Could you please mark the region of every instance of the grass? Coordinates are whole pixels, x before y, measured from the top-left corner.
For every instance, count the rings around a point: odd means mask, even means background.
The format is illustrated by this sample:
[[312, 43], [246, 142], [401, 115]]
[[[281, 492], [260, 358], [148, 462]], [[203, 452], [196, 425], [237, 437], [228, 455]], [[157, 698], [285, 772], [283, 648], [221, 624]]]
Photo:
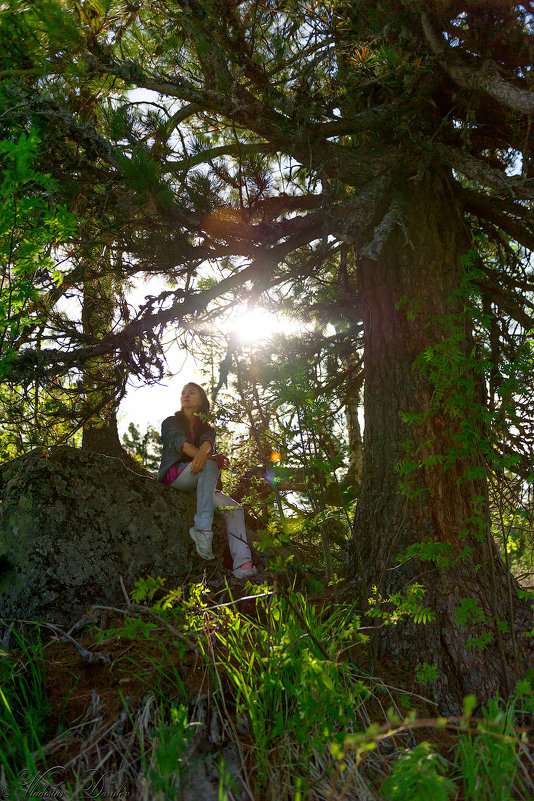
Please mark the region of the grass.
[[15, 642], [16, 646], [11, 654], [2, 651], [0, 662], [0, 760], [2, 783], [9, 786], [18, 782], [20, 770], [25, 768], [35, 774], [41, 753], [41, 742], [46, 734], [46, 722], [48, 707], [45, 688], [44, 655], [40, 632], [38, 627], [31, 637], [24, 637], [16, 631], [11, 631], [10, 636]]
[[[491, 700], [486, 707], [482, 709], [482, 717], [477, 723], [474, 729], [459, 733], [457, 751], [457, 773], [462, 785], [465, 801], [508, 801], [512, 798], [528, 800], [534, 798], [534, 762], [528, 752], [526, 736], [518, 737], [516, 730], [516, 717], [523, 712], [521, 701], [525, 696], [515, 696], [507, 704], [497, 698]], [[522, 760], [518, 758], [522, 753], [524, 757]], [[510, 795], [513, 787], [514, 796]], [[527, 764], [530, 768], [525, 771]]]
[[[154, 586], [147, 581], [138, 583], [136, 601], [149, 600], [150, 606], [111, 611], [112, 620], [83, 634], [83, 646], [109, 655], [109, 664], [81, 665], [70, 644], [55, 637], [44, 647], [37, 628], [32, 637], [13, 633], [13, 649], [0, 660], [0, 761], [3, 784], [13, 798], [25, 797], [19, 774], [24, 768], [33, 776], [52, 766], [63, 766], [66, 776], [63, 787], [71, 799], [121, 797], [137, 801], [174, 801], [191, 786], [206, 786], [205, 799], [267, 801], [490, 801], [527, 800], [534, 797], [534, 762], [524, 723], [533, 721], [534, 697], [530, 683], [523, 681], [507, 704], [496, 698], [477, 714], [448, 720], [430, 717], [423, 699], [362, 670], [367, 642], [354, 609], [344, 604], [316, 604], [295, 589], [252, 588], [248, 599], [233, 599], [227, 589], [224, 601], [216, 604], [203, 584], [191, 585], [189, 591], [154, 600]], [[39, 789], [51, 792], [59, 783], [59, 774], [43, 778]]]

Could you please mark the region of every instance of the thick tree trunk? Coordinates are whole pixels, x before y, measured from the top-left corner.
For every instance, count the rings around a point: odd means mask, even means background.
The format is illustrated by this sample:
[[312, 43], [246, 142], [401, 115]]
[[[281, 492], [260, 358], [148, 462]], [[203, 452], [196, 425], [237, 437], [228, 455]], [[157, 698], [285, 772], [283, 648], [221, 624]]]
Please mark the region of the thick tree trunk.
[[[120, 458], [128, 468], [143, 474], [145, 469], [129, 455], [120, 442], [117, 426], [117, 411], [124, 393], [127, 374], [124, 368], [116, 364], [112, 356], [103, 356], [88, 361], [84, 369], [85, 411], [86, 418], [83, 426], [82, 449], [108, 456]], [[84, 335], [98, 340], [111, 331], [116, 303], [113, 280], [108, 271], [104, 276], [87, 280], [84, 284], [82, 319]], [[110, 257], [106, 252], [101, 260]]]
[[345, 397], [345, 414], [347, 422], [347, 426], [349, 450], [348, 468], [345, 476], [343, 480], [345, 484], [353, 487], [356, 493], [360, 491], [362, 470], [362, 458], [363, 454], [362, 447], [362, 437], [358, 414], [360, 406], [360, 389], [359, 387], [351, 391], [350, 387]]
[[91, 452], [111, 456], [118, 456], [122, 458], [126, 453], [120, 441], [117, 426], [116, 414], [115, 409], [107, 409], [105, 414], [101, 413], [98, 419], [98, 425], [93, 417], [84, 427], [82, 439], [82, 448]]
[[[455, 387], [448, 387], [441, 403], [436, 405], [437, 386], [413, 367], [415, 358], [429, 348], [440, 344], [444, 353], [453, 330], [435, 319], [448, 315], [462, 315], [462, 301], [456, 294], [462, 274], [462, 257], [470, 248], [446, 178], [434, 179], [433, 186], [413, 186], [405, 206], [408, 231], [397, 230], [383, 249], [378, 262], [365, 258], [360, 265], [359, 303], [364, 325], [365, 371], [365, 423], [362, 485], [355, 516], [351, 567], [364, 607], [376, 587], [383, 600], [417, 583], [425, 589], [422, 605], [431, 608], [436, 620], [422, 624], [403, 617], [398, 624], [379, 628], [372, 640], [378, 659], [392, 659], [413, 670], [425, 663], [437, 667], [437, 678], [431, 685], [443, 713], [458, 713], [463, 697], [471, 692], [482, 702], [499, 690], [506, 695], [532, 659], [529, 643], [522, 635], [532, 623], [530, 608], [518, 600], [516, 582], [512, 580], [513, 609], [508, 604], [508, 577], [488, 530], [489, 513], [482, 458], [475, 439], [471, 453], [462, 452], [462, 424], [469, 421], [469, 413], [450, 413]], [[400, 563], [396, 558], [410, 546], [427, 542], [442, 543], [446, 562], [416, 558]], [[411, 474], [416, 485], [412, 494], [401, 493], [398, 466], [407, 456], [420, 466]], [[466, 357], [471, 348], [468, 322], [464, 318], [465, 330], [459, 341]], [[403, 422], [403, 413], [430, 412], [419, 424]], [[483, 649], [469, 641], [480, 636], [491, 641]], [[432, 459], [453, 454], [448, 467]], [[518, 632], [515, 653], [509, 629]], [[454, 347], [451, 339], [451, 371]], [[481, 612], [467, 610], [475, 605]]]
[[[86, 403], [86, 419], [83, 426], [82, 448], [94, 452], [112, 456], [122, 455], [123, 451], [118, 435], [116, 413], [121, 395], [120, 390], [124, 381], [109, 356], [89, 360], [84, 369], [84, 383]], [[90, 279], [84, 283], [84, 290], [82, 314], [83, 331], [86, 336], [97, 339], [103, 337], [111, 330], [115, 303], [111, 276]]]

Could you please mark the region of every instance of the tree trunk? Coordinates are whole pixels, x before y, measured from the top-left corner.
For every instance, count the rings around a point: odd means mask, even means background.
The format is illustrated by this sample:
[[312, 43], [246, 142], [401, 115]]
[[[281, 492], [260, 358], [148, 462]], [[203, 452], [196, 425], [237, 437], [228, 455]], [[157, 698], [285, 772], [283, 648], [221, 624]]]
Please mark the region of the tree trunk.
[[91, 452], [111, 456], [118, 456], [122, 458], [126, 453], [120, 441], [118, 433], [115, 408], [107, 408], [101, 412], [98, 418], [98, 426], [94, 417], [85, 424], [83, 429], [82, 448]]
[[[120, 458], [126, 466], [138, 473], [146, 473], [143, 467], [129, 455], [120, 442], [117, 426], [117, 410], [124, 394], [127, 375], [126, 370], [116, 363], [113, 356], [101, 356], [87, 362], [84, 369], [85, 413], [85, 421], [83, 425], [82, 449], [108, 456]], [[82, 313], [83, 333], [97, 341], [112, 330], [114, 312], [116, 307], [113, 279], [109, 272], [109, 264], [105, 263], [105, 275], [85, 280]], [[109, 259], [109, 253], [105, 252], [101, 260]]]
[[[379, 627], [371, 641], [378, 659], [395, 659], [402, 667], [414, 670], [425, 663], [438, 669], [431, 688], [443, 714], [458, 713], [465, 695], [472, 693], [483, 703], [498, 690], [505, 696], [533, 658], [523, 634], [533, 624], [530, 608], [518, 600], [516, 582], [508, 576], [489, 532], [489, 510], [480, 441], [474, 437], [471, 452], [464, 448], [469, 427], [476, 427], [477, 398], [468, 399], [471, 413], [457, 400], [478, 382], [473, 374], [465, 376], [465, 387], [446, 386], [441, 403], [436, 400], [448, 377], [446, 359], [449, 354], [451, 376], [461, 355], [466, 359], [472, 349], [470, 329], [458, 291], [462, 274], [462, 260], [470, 246], [446, 176], [411, 187], [405, 205], [406, 231], [396, 228], [377, 261], [363, 259], [360, 266], [358, 303], [364, 324], [365, 380], [364, 400], [365, 422], [362, 484], [355, 515], [351, 568], [365, 609], [375, 587], [383, 600], [417, 583], [425, 589], [421, 604], [431, 609], [436, 619], [424, 623], [405, 616], [397, 624]], [[442, 350], [441, 377], [430, 382], [413, 363], [419, 355], [436, 345]], [[412, 491], [402, 494], [399, 479], [399, 466], [406, 457], [412, 461]], [[432, 547], [400, 564], [396, 557], [410, 546], [440, 542]], [[464, 329], [446, 327], [443, 316], [463, 321]], [[404, 422], [403, 413], [427, 413], [416, 422]], [[469, 641], [481, 637], [489, 642], [482, 648]], [[519, 632], [515, 652], [509, 628]], [[508, 583], [512, 582], [513, 609], [508, 602]], [[448, 467], [434, 457], [449, 457]]]
[[360, 387], [355, 388], [349, 387], [345, 397], [345, 415], [347, 422], [347, 426], [349, 450], [348, 468], [343, 480], [345, 484], [354, 488], [356, 495], [359, 491], [361, 486], [362, 464], [362, 437], [358, 414], [360, 403]]

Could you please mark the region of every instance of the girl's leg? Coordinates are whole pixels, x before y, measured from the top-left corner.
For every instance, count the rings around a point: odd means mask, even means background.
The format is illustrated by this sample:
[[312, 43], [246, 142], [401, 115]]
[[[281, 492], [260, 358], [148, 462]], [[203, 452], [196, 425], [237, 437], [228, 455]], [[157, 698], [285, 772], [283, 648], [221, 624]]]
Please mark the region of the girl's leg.
[[230, 552], [233, 560], [233, 568], [235, 569], [243, 566], [252, 561], [251, 552], [247, 540], [244, 519], [244, 511], [238, 502], [217, 489], [214, 494], [214, 504], [225, 520]]
[[195, 528], [199, 531], [211, 532], [212, 528], [214, 509], [214, 493], [219, 473], [219, 468], [214, 460], [208, 459], [204, 468], [198, 473], [197, 494], [197, 512], [194, 518], [194, 522]]
[[192, 474], [190, 463], [184, 468], [176, 479], [169, 485], [190, 493], [196, 486], [197, 506], [197, 512], [194, 518], [194, 526], [197, 531], [206, 532], [211, 532], [214, 508], [214, 492], [218, 477], [219, 469], [215, 461], [208, 459], [205, 466], [199, 473]]

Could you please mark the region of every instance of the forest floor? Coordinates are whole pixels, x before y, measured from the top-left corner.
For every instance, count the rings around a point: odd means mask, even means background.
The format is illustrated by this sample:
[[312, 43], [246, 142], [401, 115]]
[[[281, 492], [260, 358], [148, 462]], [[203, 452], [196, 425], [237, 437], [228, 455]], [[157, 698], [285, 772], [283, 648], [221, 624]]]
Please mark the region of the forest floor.
[[[359, 624], [349, 603], [341, 601], [346, 587], [342, 582], [313, 596], [265, 583], [210, 587], [200, 579], [185, 592], [152, 587], [152, 597], [126, 602], [115, 609], [94, 608], [66, 635], [41, 628], [42, 641], [32, 649], [24, 646], [12, 663], [21, 682], [18, 691], [33, 708], [22, 748], [25, 711], [11, 722], [11, 739], [4, 737], [13, 752], [2, 757], [3, 798], [33, 798], [19, 771], [25, 766], [40, 781], [38, 797], [56, 792], [60, 784], [66, 798], [180, 799], [184, 801], [312, 801], [349, 799], [407, 801], [424, 799], [419, 790], [435, 785], [437, 795], [424, 795], [425, 799], [486, 799], [508, 764], [513, 795], [498, 795], [494, 798], [534, 799], [534, 755], [527, 717], [504, 711], [498, 721], [478, 734], [475, 716], [460, 736], [458, 727], [437, 718], [436, 708], [412, 673], [397, 666], [373, 663], [365, 637], [353, 635]], [[488, 795], [470, 793], [464, 774], [475, 758], [486, 767]], [[398, 790], [387, 786], [388, 777], [406, 754], [417, 755], [407, 762]], [[464, 756], [458, 742], [462, 735], [465, 741]], [[11, 706], [18, 689], [11, 686]]]

